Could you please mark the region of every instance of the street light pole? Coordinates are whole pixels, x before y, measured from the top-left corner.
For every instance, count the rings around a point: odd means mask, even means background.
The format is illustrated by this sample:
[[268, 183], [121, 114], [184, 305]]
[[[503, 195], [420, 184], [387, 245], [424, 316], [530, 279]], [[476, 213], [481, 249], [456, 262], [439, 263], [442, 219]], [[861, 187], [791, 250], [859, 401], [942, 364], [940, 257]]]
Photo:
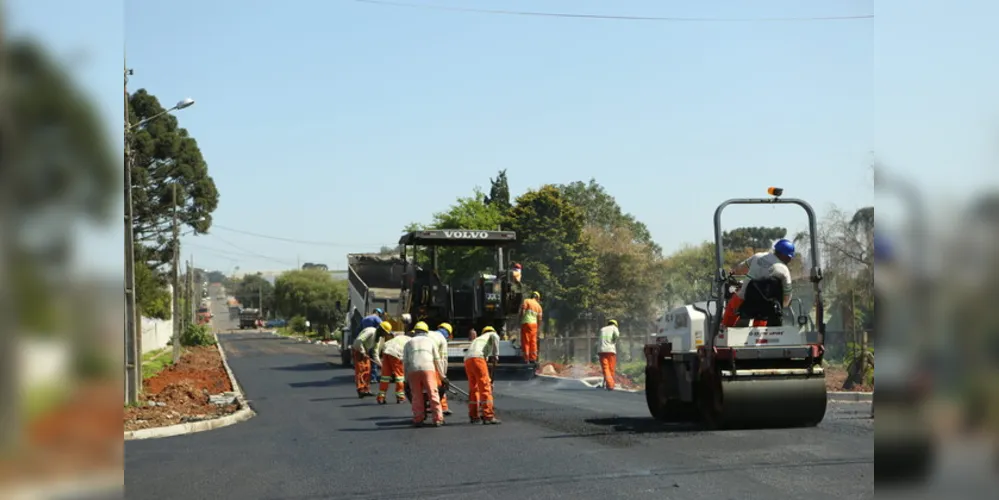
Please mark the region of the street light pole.
[[129, 123], [129, 94], [127, 89], [128, 77], [135, 73], [127, 65], [127, 61], [123, 61], [124, 71], [124, 182], [125, 208], [124, 221], [125, 239], [125, 281], [124, 286], [126, 307], [124, 343], [125, 353], [125, 404], [135, 404], [138, 400], [138, 395], [141, 391], [141, 358], [142, 350], [135, 290], [135, 258], [134, 247], [133, 202], [131, 179], [132, 155], [130, 147], [130, 136], [133, 129], [170, 112], [186, 108], [194, 104], [194, 100], [189, 98], [184, 99], [171, 108], [134, 124]]

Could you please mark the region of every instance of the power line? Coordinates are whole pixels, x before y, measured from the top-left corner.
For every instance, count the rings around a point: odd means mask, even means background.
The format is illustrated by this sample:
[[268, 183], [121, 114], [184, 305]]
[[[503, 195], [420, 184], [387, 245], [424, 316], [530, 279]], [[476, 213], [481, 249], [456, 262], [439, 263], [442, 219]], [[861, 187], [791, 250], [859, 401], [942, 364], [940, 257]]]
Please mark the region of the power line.
[[383, 243], [341, 243], [318, 241], [313, 241], [282, 237], [261, 234], [243, 230], [226, 227], [214, 223], [211, 227], [223, 230], [246, 235], [267, 239], [302, 244], [337, 247], [377, 246], [390, 246], [394, 247], [396, 243], [389, 244]]
[[773, 18], [716, 18], [682, 17], [637, 16], [563, 13], [527, 11], [481, 9], [425, 4], [418, 4], [380, 0], [356, 0], [354, 2], [386, 6], [414, 8], [419, 9], [483, 14], [525, 16], [586, 19], [634, 21], [683, 22], [797, 22], [820, 21], [840, 21], [874, 19], [874, 14], [835, 16], [795, 17]]

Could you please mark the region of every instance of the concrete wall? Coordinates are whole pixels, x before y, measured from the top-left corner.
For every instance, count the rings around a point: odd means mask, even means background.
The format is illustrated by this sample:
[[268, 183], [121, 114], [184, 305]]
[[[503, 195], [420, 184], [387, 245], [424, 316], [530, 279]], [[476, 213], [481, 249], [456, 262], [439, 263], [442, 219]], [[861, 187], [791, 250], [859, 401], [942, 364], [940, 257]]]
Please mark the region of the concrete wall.
[[[172, 338], [173, 332], [173, 323], [172, 319], [164, 320], [159, 320], [143, 317], [141, 320], [141, 332], [142, 338], [141, 343], [143, 354], [163, 348], [167, 346], [167, 342]], [[172, 295], [172, 286], [168, 285], [167, 290]]]

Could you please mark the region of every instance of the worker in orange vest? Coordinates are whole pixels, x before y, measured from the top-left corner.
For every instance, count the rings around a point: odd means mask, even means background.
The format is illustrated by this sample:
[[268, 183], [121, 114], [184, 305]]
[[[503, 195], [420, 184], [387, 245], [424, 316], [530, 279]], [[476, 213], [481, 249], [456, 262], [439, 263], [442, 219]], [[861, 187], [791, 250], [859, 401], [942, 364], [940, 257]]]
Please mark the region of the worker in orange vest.
[[538, 340], [539, 326], [543, 320], [543, 310], [540, 302], [541, 296], [539, 292], [534, 291], [530, 299], [525, 299], [520, 309], [521, 339], [522, 350], [524, 359], [529, 363], [536, 363], [538, 358]]

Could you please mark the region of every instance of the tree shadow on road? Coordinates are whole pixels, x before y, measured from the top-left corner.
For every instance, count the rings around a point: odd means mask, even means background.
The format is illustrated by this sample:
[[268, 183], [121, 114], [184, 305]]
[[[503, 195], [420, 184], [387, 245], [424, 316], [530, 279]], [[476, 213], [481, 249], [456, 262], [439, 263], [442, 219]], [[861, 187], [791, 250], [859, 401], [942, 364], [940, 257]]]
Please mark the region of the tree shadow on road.
[[326, 402], [340, 400], [355, 400], [358, 398], [355, 396], [345, 396], [341, 397], [335, 397], [313, 398], [308, 399], [311, 402]]
[[293, 388], [299, 388], [322, 387], [331, 387], [339, 384], [344, 382], [338, 377], [334, 377], [327, 380], [314, 381], [310, 382], [294, 382], [287, 384]]
[[384, 417], [387, 418], [391, 418], [391, 420], [380, 421], [374, 422], [374, 427], [354, 428], [349, 428], [337, 429], [341, 432], [373, 432], [400, 429], [411, 428], [412, 420], [407, 418], [400, 419], [396, 417]]
[[277, 367], [271, 368], [271, 370], [292, 371], [323, 371], [328, 370], [332, 367], [326, 362], [318, 362], [316, 363], [311, 363], [296, 365]]

